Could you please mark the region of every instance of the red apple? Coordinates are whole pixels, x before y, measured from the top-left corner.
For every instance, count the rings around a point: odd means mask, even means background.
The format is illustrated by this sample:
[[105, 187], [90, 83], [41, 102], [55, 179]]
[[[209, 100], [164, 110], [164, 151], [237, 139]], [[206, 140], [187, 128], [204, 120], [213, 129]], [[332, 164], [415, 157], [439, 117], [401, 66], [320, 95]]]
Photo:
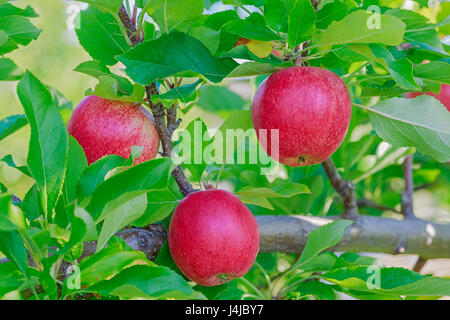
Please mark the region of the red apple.
[[128, 159], [132, 146], [139, 146], [144, 147], [142, 155], [135, 160], [135, 164], [140, 163], [155, 158], [158, 152], [159, 146], [159, 139], [157, 131], [150, 114], [145, 108], [136, 106], [135, 104], [104, 99], [96, 96], [89, 96], [82, 101], [74, 111], [68, 123], [68, 131], [78, 142], [82, 147], [85, 152], [89, 164], [90, 164], [107, 155], [116, 154]]
[[449, 112], [450, 110], [450, 85], [444, 84], [442, 84], [441, 87], [439, 94], [436, 94], [432, 92], [415, 92], [407, 93], [406, 96], [408, 98], [414, 98], [421, 95], [429, 95], [434, 97], [440, 101], [447, 109]]
[[[262, 146], [272, 158], [286, 165], [296, 167], [317, 164], [329, 158], [341, 145], [349, 127], [351, 116], [351, 102], [348, 90], [345, 85], [337, 75], [324, 69], [313, 67], [293, 67], [278, 71], [267, 78], [258, 89], [252, 104], [252, 116], [254, 127]], [[271, 134], [272, 129], [279, 129], [279, 155], [272, 151]], [[261, 139], [261, 129], [267, 129], [267, 143]]]
[[259, 247], [259, 232], [257, 223], [254, 217], [247, 207], [235, 196], [227, 191], [219, 190], [207, 190], [193, 193], [189, 195], [179, 204], [174, 213], [170, 225], [168, 238], [170, 251], [173, 259], [181, 271], [190, 279], [203, 286], [213, 286], [222, 284], [245, 275], [251, 268], [256, 258]]

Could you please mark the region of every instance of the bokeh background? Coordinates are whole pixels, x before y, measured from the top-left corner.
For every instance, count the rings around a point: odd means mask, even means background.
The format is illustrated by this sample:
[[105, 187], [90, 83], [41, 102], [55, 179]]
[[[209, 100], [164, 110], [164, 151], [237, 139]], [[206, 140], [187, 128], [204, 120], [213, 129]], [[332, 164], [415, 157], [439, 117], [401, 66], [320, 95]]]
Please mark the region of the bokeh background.
[[[55, 88], [76, 106], [84, 97], [84, 93], [87, 89], [95, 87], [96, 81], [86, 75], [72, 71], [78, 64], [91, 59], [78, 43], [74, 28], [76, 14], [85, 6], [77, 1], [55, 0], [18, 0], [14, 3], [21, 8], [31, 4], [40, 17], [33, 19], [33, 23], [43, 31], [37, 41], [33, 41], [29, 46], [21, 48], [6, 56], [16, 62], [22, 70], [28, 69], [33, 73], [45, 84]], [[245, 109], [250, 107], [250, 101], [256, 87], [255, 80], [248, 81], [242, 79], [224, 84], [234, 93], [227, 93], [224, 98], [216, 89], [206, 88], [203, 92], [198, 103], [202, 108], [195, 106], [182, 116], [184, 126], [200, 115], [209, 128], [218, 128], [230, 110], [212, 113], [207, 110], [219, 110], [223, 107]], [[421, 217], [437, 221], [450, 223], [450, 196], [448, 188], [449, 183], [445, 183], [434, 189], [428, 190], [424, 189], [416, 193], [414, 200], [416, 214]], [[0, 142], [0, 159], [10, 153], [18, 165], [26, 164], [30, 128], [25, 127], [15, 134]], [[16, 82], [0, 82], [0, 119], [15, 114], [23, 114], [23, 110], [16, 94]], [[31, 186], [31, 180], [17, 171], [0, 162], [0, 181], [17, 196], [22, 197]], [[428, 274], [444, 277], [450, 277], [450, 260], [436, 260], [428, 262], [422, 272]], [[380, 261], [387, 266], [394, 266], [411, 268], [418, 258], [414, 256], [405, 256], [377, 255]]]

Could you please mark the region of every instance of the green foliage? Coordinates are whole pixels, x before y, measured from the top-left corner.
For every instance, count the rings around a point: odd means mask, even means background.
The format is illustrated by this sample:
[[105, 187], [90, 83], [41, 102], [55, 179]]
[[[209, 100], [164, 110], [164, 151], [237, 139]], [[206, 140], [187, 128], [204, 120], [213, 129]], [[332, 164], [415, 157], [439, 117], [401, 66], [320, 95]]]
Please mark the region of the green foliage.
[[[385, 141], [397, 146], [410, 147], [415, 146], [420, 152], [432, 156], [439, 161], [443, 162], [450, 160], [450, 150], [448, 146], [450, 142], [450, 132], [448, 129], [448, 124], [450, 120], [450, 114], [441, 103], [432, 97], [425, 96], [421, 96], [414, 99], [401, 99], [395, 98], [384, 101], [373, 107], [367, 109], [371, 112], [370, 117], [376, 131]], [[423, 112], [423, 106], [427, 107], [426, 113], [426, 118]]]
[[224, 79], [237, 65], [235, 61], [229, 58], [217, 58], [213, 57], [206, 47], [198, 40], [184, 33], [174, 31], [169, 34], [163, 35], [158, 39], [140, 44], [126, 53], [116, 58], [125, 65], [127, 74], [135, 81], [140, 84], [147, 85], [158, 79], [163, 79], [171, 76], [192, 77], [202, 76], [211, 81], [217, 83]]

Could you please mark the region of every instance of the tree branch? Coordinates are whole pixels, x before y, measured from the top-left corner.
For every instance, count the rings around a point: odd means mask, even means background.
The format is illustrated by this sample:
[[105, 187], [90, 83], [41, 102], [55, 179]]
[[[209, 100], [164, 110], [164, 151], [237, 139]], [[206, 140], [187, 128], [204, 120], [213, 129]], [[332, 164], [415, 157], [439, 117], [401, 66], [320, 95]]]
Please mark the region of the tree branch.
[[[403, 244], [404, 251], [401, 253], [419, 255], [422, 259], [445, 258], [450, 258], [450, 225], [444, 225], [418, 219], [397, 220], [370, 216], [361, 216], [346, 232], [342, 241], [332, 251], [363, 252], [374, 252], [392, 254], [396, 254], [399, 244]], [[321, 217], [293, 216], [256, 216], [261, 236], [260, 252], [273, 252], [298, 253], [302, 252], [309, 234], [319, 226], [340, 218], [336, 217], [327, 218]]]
[[[340, 243], [331, 250], [335, 251], [358, 252], [371, 252], [391, 254], [398, 254], [399, 244], [403, 244], [404, 251], [400, 253], [419, 255], [422, 262], [428, 259], [450, 258], [450, 225], [437, 224], [432, 222], [419, 219], [393, 220], [395, 219], [367, 216], [361, 216], [346, 232]], [[260, 232], [260, 252], [279, 252], [301, 254], [304, 248], [309, 234], [318, 227], [341, 218], [339, 217], [285, 216], [286, 215], [270, 216], [256, 216]], [[135, 250], [143, 251], [149, 259], [154, 259], [166, 240], [167, 234], [162, 226], [156, 225], [146, 229], [130, 229], [116, 234]], [[95, 253], [96, 247], [96, 242], [87, 242], [85, 246], [82, 259]], [[8, 259], [0, 259], [0, 263], [8, 262]], [[61, 266], [62, 271], [70, 265]]]
[[133, 45], [137, 45], [140, 41], [139, 37], [136, 33], [137, 29], [135, 24], [128, 14], [124, 5], [123, 4], [119, 11], [119, 17], [125, 27], [127, 31], [128, 36]]
[[358, 199], [357, 204], [359, 208], [365, 207], [372, 208], [382, 211], [390, 211], [401, 214], [401, 212], [394, 208], [379, 204], [367, 199]]
[[[176, 120], [177, 116], [177, 110], [176, 106], [172, 107], [167, 113], [164, 107], [161, 103], [153, 104], [151, 98], [152, 95], [158, 95], [158, 91], [154, 82], [145, 87], [148, 102], [153, 115], [158, 134], [162, 145], [164, 157], [171, 157], [173, 149], [172, 135], [176, 127], [180, 122]], [[119, 12], [119, 17], [126, 28], [131, 41], [135, 45], [141, 42], [143, 40], [136, 34], [137, 28], [135, 24], [128, 14], [123, 4]], [[172, 175], [176, 181], [180, 189], [181, 193], [185, 196], [195, 191], [194, 189], [186, 177], [180, 166], [178, 166], [173, 170]]]
[[419, 257], [412, 270], [416, 272], [420, 273], [427, 262], [429, 260], [425, 259], [422, 259], [424, 258]]
[[415, 216], [413, 212], [413, 192], [414, 188], [413, 183], [413, 176], [412, 169], [413, 155], [408, 155], [404, 161], [403, 167], [405, 184], [405, 189], [402, 195], [402, 213], [405, 218], [414, 218]]
[[323, 162], [322, 165], [325, 170], [328, 177], [334, 189], [339, 193], [343, 200], [345, 210], [342, 217], [355, 220], [359, 217], [357, 200], [354, 189], [355, 189], [353, 182], [343, 180], [338, 171], [334, 163], [330, 158]]
[[[167, 157], [171, 157], [173, 149], [172, 137], [172, 133], [167, 126], [165, 118], [166, 117], [166, 113], [165, 109], [161, 103], [153, 104], [151, 100], [151, 96], [158, 93], [157, 92], [155, 83], [150, 84], [152, 85], [146, 87], [147, 97], [148, 95], [148, 101], [154, 117], [156, 127], [162, 144], [163, 152], [163, 156]], [[195, 191], [191, 184], [190, 184], [180, 166], [178, 166], [173, 170], [172, 174], [177, 183], [182, 194], [186, 196], [191, 193], [195, 192]], [[167, 117], [169, 125], [173, 122], [170, 119], [176, 118], [176, 108], [169, 111], [170, 116]]]

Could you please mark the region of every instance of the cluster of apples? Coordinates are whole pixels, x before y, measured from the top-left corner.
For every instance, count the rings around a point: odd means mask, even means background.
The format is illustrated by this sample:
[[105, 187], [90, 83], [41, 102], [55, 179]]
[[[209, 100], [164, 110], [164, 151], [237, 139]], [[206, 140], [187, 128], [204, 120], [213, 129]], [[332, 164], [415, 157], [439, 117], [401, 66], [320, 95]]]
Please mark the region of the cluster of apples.
[[[304, 166], [320, 163], [327, 159], [338, 149], [346, 135], [351, 117], [351, 102], [348, 90], [339, 77], [330, 71], [313, 67], [293, 67], [278, 71], [267, 78], [258, 89], [252, 104], [252, 119], [257, 134], [262, 130], [267, 130], [268, 142], [273, 129], [278, 130], [279, 138], [279, 152], [273, 155], [269, 143], [262, 144], [268, 154], [278, 161], [288, 166]], [[259, 232], [257, 223], [251, 212], [235, 195], [223, 190], [207, 190], [193, 193], [180, 202], [173, 215], [169, 229], [169, 248], [175, 262], [181, 271], [190, 279], [201, 285], [208, 286], [219, 285], [246, 274], [254, 263], [259, 249]], [[144, 146], [143, 153], [134, 164], [156, 158], [160, 144], [157, 130], [152, 117], [146, 109], [131, 103], [107, 100], [93, 95], [83, 100], [73, 113], [68, 125], [68, 132], [82, 145], [90, 165], [105, 155], [115, 154], [129, 158], [131, 146]], [[445, 86], [440, 95], [434, 95], [449, 107], [449, 86]]]

